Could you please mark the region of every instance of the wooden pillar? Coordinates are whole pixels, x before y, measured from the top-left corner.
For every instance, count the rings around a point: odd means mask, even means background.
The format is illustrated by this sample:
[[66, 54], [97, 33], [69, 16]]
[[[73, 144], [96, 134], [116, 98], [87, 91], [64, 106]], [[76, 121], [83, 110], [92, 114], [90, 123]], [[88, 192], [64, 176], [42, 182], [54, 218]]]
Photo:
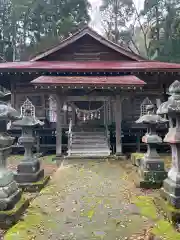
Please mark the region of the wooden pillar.
[[63, 99], [60, 95], [60, 94], [57, 93], [56, 96], [56, 112], [57, 116], [56, 123], [56, 156], [61, 156], [62, 154], [62, 111], [63, 103]]
[[122, 147], [121, 130], [122, 114], [122, 100], [120, 96], [121, 95], [116, 95], [115, 104], [115, 108], [114, 110], [115, 114], [116, 130], [116, 155], [121, 155], [122, 153]]
[[107, 122], [107, 103], [108, 102], [104, 101], [104, 126], [106, 126]]
[[75, 119], [76, 121], [75, 117], [75, 113], [76, 115], [74, 107], [72, 107], [72, 124], [75, 125]]
[[136, 138], [136, 152], [140, 152], [140, 146], [141, 142], [140, 137], [140, 132], [138, 132]]

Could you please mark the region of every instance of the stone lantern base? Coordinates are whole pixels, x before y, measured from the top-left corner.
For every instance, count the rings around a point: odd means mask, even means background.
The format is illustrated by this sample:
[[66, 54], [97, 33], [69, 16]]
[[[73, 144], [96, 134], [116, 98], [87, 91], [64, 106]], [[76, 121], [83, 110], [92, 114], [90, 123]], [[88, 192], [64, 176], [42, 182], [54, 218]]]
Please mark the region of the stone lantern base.
[[14, 176], [12, 172], [4, 168], [3, 168], [1, 169], [0, 170], [0, 210], [7, 210], [12, 209], [19, 200], [20, 200], [22, 192], [18, 189], [18, 185], [17, 184], [14, 180]]
[[180, 209], [180, 184], [175, 183], [175, 182], [168, 178], [164, 180], [162, 189], [161, 190], [161, 197], [166, 200], [167, 200], [169, 204], [170, 202], [170, 205], [178, 209]]
[[150, 154], [146, 154], [143, 159], [141, 159], [139, 170], [139, 175], [141, 179], [140, 182], [140, 187], [145, 188], [161, 188], [164, 178], [165, 180], [167, 176], [167, 172], [165, 170], [164, 165], [164, 161], [160, 159], [159, 155], [156, 154], [156, 151], [154, 155], [153, 155], [152, 151]]
[[41, 180], [44, 176], [44, 169], [40, 169], [40, 161], [37, 159], [32, 159], [29, 161], [25, 161], [23, 160], [17, 167], [17, 173], [15, 173], [14, 177], [17, 183], [21, 184], [22, 183], [34, 183]]

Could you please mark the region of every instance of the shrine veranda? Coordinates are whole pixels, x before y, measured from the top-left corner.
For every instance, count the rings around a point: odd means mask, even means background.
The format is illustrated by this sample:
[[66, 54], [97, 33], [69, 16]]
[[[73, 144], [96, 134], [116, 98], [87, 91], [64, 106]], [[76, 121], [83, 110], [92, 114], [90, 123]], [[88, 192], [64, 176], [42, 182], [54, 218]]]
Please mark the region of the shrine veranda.
[[[83, 128], [88, 126], [93, 129], [100, 128], [109, 129], [109, 141], [111, 153], [121, 154], [125, 152], [132, 152], [144, 150], [145, 144], [141, 143], [141, 138], [144, 134], [146, 130], [144, 126], [138, 125], [135, 122], [140, 116], [146, 113], [146, 106], [154, 103], [157, 107], [163, 102], [167, 100], [167, 91], [169, 86], [174, 80], [179, 79], [180, 71], [180, 64], [151, 61], [147, 60], [136, 54], [128, 51], [117, 45], [107, 40], [89, 28], [84, 28], [67, 39], [62, 42], [56, 47], [24, 62], [9, 62], [0, 64], [0, 77], [1, 85], [11, 91], [11, 102], [12, 106], [23, 114], [23, 109], [30, 108], [33, 115], [45, 122], [44, 128], [36, 128], [37, 143], [36, 147], [38, 151], [47, 151], [56, 150], [56, 154], [60, 156], [66, 152], [68, 148], [68, 130], [77, 128], [83, 130]], [[9, 127], [11, 134], [17, 137], [20, 135], [20, 129]], [[167, 126], [163, 126], [159, 131], [163, 137], [167, 131]], [[168, 145], [164, 143], [161, 148], [164, 146], [163, 150], [169, 149]], [[15, 144], [14, 148], [21, 149], [21, 146]]]

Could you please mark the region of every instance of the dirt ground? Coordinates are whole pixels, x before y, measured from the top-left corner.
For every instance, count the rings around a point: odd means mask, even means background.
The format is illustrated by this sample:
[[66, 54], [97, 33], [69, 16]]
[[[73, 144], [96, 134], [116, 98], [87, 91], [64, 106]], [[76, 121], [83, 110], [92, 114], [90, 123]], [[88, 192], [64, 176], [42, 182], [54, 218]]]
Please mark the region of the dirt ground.
[[[40, 195], [34, 200], [26, 213], [19, 223], [9, 230], [4, 239], [7, 240], [14, 239], [61, 240], [79, 240], [94, 239], [115, 240], [140, 239], [145, 240], [145, 237], [139, 238], [143, 236], [145, 231], [155, 227], [155, 231], [161, 239], [174, 240], [179, 240], [180, 237], [157, 213], [153, 205], [152, 207], [149, 199], [159, 193], [156, 191], [143, 191], [135, 187], [134, 182], [136, 173], [130, 162], [126, 161], [100, 161], [100, 162], [88, 160], [73, 162], [64, 162], [59, 169], [55, 172], [49, 185], [41, 191]], [[46, 166], [49, 166], [49, 171], [53, 169], [52, 173], [55, 169], [51, 165], [55, 164], [46, 159]], [[158, 227], [163, 224], [166, 228], [169, 227], [170, 234], [166, 235], [165, 230]]]

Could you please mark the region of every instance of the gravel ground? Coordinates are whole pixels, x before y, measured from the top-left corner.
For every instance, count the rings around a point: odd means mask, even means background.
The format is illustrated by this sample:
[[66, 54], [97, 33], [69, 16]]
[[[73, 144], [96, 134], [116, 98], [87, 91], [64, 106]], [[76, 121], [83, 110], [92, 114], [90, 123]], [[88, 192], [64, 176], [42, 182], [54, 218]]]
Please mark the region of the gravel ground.
[[143, 193], [136, 189], [133, 183], [133, 175], [131, 166], [122, 162], [117, 161], [105, 162], [96, 162], [85, 160], [84, 162], [68, 163], [64, 162], [53, 176], [50, 186], [44, 189], [41, 193], [32, 203], [29, 212], [21, 222], [20, 231], [14, 227], [11, 233], [14, 239], [18, 239], [59, 240], [84, 240], [88, 239], [121, 240], [132, 239], [136, 239], [152, 226], [152, 221], [145, 217], [141, 216], [139, 209], [135, 205], [130, 202], [132, 197]]

